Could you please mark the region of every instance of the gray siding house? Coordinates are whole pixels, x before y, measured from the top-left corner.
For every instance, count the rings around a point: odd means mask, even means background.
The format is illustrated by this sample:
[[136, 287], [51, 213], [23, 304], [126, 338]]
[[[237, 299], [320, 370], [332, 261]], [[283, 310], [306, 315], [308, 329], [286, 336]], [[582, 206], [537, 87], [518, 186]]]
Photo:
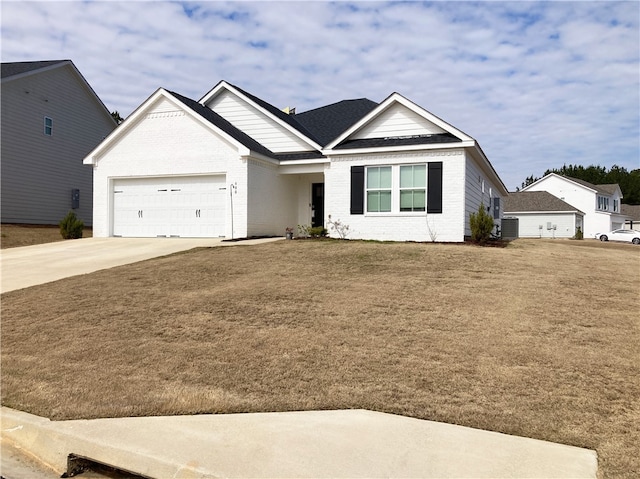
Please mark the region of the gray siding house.
[[2, 130], [1, 153], [1, 223], [56, 224], [72, 209], [87, 226], [92, 225], [93, 203], [93, 186], [92, 170], [83, 164], [83, 158], [117, 127], [116, 123], [105, 106], [81, 74], [70, 60], [1, 63], [1, 120]]

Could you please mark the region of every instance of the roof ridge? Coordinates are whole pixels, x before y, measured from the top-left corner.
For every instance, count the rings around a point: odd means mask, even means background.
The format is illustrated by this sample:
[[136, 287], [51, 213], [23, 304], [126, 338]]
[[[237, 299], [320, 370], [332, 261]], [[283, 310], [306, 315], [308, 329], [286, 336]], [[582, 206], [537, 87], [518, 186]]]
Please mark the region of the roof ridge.
[[353, 98], [340, 100], [329, 104], [313, 108], [296, 114], [297, 115], [303, 115], [307, 113], [313, 112], [320, 109], [332, 107], [339, 104], [347, 102], [368, 101], [374, 103], [378, 105], [376, 102], [365, 97], [359, 98]]

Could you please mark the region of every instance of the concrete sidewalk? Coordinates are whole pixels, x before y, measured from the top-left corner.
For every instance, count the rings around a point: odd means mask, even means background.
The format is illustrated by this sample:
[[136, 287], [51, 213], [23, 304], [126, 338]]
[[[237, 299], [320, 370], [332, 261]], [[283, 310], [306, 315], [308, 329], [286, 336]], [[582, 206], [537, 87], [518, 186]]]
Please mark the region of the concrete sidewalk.
[[264, 242], [279, 240], [283, 238], [254, 239], [234, 242], [223, 242], [221, 238], [112, 238], [88, 238], [22, 247], [4, 249], [0, 250], [0, 260], [1, 276], [0, 293], [7, 292], [53, 281], [76, 275], [85, 274], [100, 270], [166, 255], [199, 247], [230, 246], [249, 245]]
[[18, 447], [26, 449], [60, 473], [66, 472], [68, 454], [73, 454], [131, 472], [154, 478], [350, 478], [401, 477], [448, 478], [596, 478], [597, 458], [594, 451], [575, 447], [446, 424], [362, 410], [350, 410], [136, 418], [54, 421], [2, 407], [2, 437]]

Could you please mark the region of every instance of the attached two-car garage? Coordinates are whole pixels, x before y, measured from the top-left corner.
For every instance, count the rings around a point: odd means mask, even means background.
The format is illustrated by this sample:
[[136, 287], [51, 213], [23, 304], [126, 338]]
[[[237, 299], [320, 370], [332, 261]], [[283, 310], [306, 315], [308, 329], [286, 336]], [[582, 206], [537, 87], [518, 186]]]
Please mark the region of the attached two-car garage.
[[227, 195], [224, 175], [208, 176], [136, 178], [113, 179], [113, 236], [135, 237], [216, 237], [225, 235], [225, 216]]

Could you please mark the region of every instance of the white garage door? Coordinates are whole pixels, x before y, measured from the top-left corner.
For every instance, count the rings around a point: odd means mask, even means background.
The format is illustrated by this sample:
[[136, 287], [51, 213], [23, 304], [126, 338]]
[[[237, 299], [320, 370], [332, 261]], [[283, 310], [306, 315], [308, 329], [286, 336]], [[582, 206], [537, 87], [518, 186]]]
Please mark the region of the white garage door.
[[214, 237], [223, 236], [225, 231], [225, 201], [227, 197], [225, 187], [225, 175], [213, 176], [156, 178], [132, 178], [115, 180], [113, 195], [113, 235], [127, 237], [168, 237], [172, 236], [191, 237]]

